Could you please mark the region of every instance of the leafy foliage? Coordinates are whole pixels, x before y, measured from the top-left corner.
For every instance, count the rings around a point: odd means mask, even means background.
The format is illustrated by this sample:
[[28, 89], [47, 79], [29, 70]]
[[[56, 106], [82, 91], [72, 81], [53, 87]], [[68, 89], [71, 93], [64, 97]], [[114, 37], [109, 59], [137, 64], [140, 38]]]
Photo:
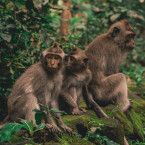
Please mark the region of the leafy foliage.
[[45, 126], [45, 124], [41, 124], [35, 127], [34, 128], [33, 121], [30, 121], [30, 122], [26, 120], [22, 119], [21, 122], [23, 124], [17, 123], [10, 123], [4, 126], [1, 132], [1, 141], [3, 142], [7, 141], [13, 137], [15, 133], [21, 129], [22, 128], [26, 129], [32, 137], [34, 133], [35, 132], [44, 128]]
[[[59, 35], [60, 23], [60, 14], [62, 10], [62, 0], [57, 1], [55, 0], [47, 0], [39, 2], [39, 0], [17, 0], [13, 1], [9, 0], [1, 0], [0, 3], [0, 71], [0, 97], [3, 105], [3, 99], [7, 98], [11, 90], [13, 84], [20, 75], [32, 64], [39, 61], [39, 56], [42, 51], [50, 46], [54, 40], [60, 41], [58, 42], [63, 45], [63, 49], [67, 52], [72, 46], [76, 45], [83, 49], [98, 35], [107, 31], [110, 25], [115, 22], [122, 19], [128, 19], [133, 27], [134, 27], [137, 35], [135, 42], [136, 46], [134, 50], [128, 56], [121, 69], [121, 71], [127, 76], [127, 80], [131, 80], [134, 83], [139, 86], [144, 85], [145, 79], [145, 54], [144, 56], [145, 48], [145, 17], [144, 13], [145, 5], [145, 1], [139, 0], [126, 1], [124, 0], [108, 0], [110, 1], [102, 0], [72, 0], [72, 5], [71, 9], [72, 17], [69, 24], [69, 34], [67, 42], [61, 41], [61, 36]], [[39, 110], [34, 110], [36, 113], [35, 118], [38, 125], [35, 129], [40, 129], [44, 127], [41, 124], [41, 117], [43, 113], [46, 114], [51, 111], [55, 113], [59, 113], [59, 111], [54, 109], [48, 110], [43, 106], [45, 111], [43, 112]], [[23, 120], [23, 124], [31, 133], [29, 134], [33, 134], [34, 127], [32, 122], [28, 122]], [[6, 130], [14, 128], [12, 132], [12, 136], [21, 127], [17, 124], [11, 124], [10, 127], [8, 125]], [[94, 138], [104, 141], [104, 139], [99, 136], [94, 135], [93, 139]], [[11, 135], [7, 136], [4, 140], [8, 140]]]
[[[44, 105], [40, 103], [37, 103], [45, 109], [45, 110], [42, 111], [37, 109], [33, 109], [33, 110], [35, 113], [35, 118], [36, 122], [38, 125], [41, 124], [41, 119], [42, 115], [47, 115], [45, 116], [50, 115], [52, 115], [49, 113], [57, 113], [66, 114], [66, 112], [62, 111], [59, 110], [55, 108], [51, 108], [50, 110]], [[57, 118], [53, 115], [51, 116], [55, 118], [57, 119], [59, 118]]]
[[0, 95], [3, 96], [3, 95], [8, 96], [9, 90], [14, 82], [27, 67], [36, 62], [39, 60], [39, 57], [42, 50], [48, 47], [53, 40], [54, 32], [54, 27], [52, 27], [52, 16], [50, 10], [53, 6], [53, 3], [49, 4], [48, 1], [44, 6], [43, 4], [40, 10], [35, 7], [37, 7], [36, 3], [35, 6], [32, 0], [25, 1], [23, 0], [11, 1], [9, 0], [5, 1], [5, 0], [0, 2], [0, 16], [1, 14], [0, 21], [0, 71], [1, 69], [0, 76]]
[[105, 136], [101, 136], [99, 132], [95, 133], [93, 133], [90, 131], [89, 131], [86, 137], [88, 139], [94, 141], [94, 140], [98, 143], [96, 144], [103, 145], [103, 144], [110, 145], [119, 145], [119, 144], [112, 141], [113, 140], [107, 139], [109, 138]]
[[[60, 13], [62, 9], [62, 1], [60, 0], [58, 2], [54, 0], [52, 1], [46, 1], [41, 3], [37, 0], [26, 0], [28, 1], [20, 0], [13, 1], [7, 0], [8, 1], [2, 0], [0, 3], [0, 64], [0, 97], [7, 97], [11, 89], [12, 85], [15, 81], [22, 73], [27, 68], [32, 64], [39, 60], [40, 53], [51, 45], [54, 40], [56, 40], [63, 44], [63, 50], [68, 51], [72, 46], [76, 45], [83, 49], [98, 35], [107, 31], [109, 26], [113, 23], [121, 19], [128, 19], [135, 29], [137, 34], [136, 41], [136, 47], [134, 51], [128, 55], [128, 57], [121, 71], [126, 71], [128, 72], [135, 68], [131, 64], [134, 63], [140, 63], [140, 65], [144, 67], [145, 65], [144, 61], [145, 57], [143, 52], [145, 52], [144, 31], [145, 27], [144, 23], [145, 21], [144, 11], [145, 7], [145, 2], [141, 3], [142, 2], [134, 0], [132, 1], [115, 0], [105, 1], [106, 0], [100, 1], [92, 0], [94, 1], [82, 0], [80, 1], [72, 0], [72, 6], [71, 10], [72, 14], [72, 18], [70, 21], [70, 34], [68, 38], [67, 42], [60, 41], [61, 39], [59, 34], [60, 20]], [[144, 73], [140, 74], [137, 80], [142, 79]], [[130, 73], [125, 74], [134, 79]], [[132, 72], [136, 73], [136, 69]], [[140, 80], [139, 82], [136, 84], [140, 84]], [[129, 68], [127, 66], [131, 65]]]
[[8, 140], [12, 138], [13, 135], [23, 127], [24, 126], [18, 123], [10, 123], [6, 125], [5, 125], [2, 130], [1, 133], [1, 141], [3, 142]]

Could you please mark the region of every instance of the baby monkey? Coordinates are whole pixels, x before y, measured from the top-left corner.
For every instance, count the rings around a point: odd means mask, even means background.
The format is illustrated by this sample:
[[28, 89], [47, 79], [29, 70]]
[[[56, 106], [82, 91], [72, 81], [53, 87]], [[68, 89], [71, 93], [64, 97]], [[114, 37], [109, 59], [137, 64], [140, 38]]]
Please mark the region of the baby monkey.
[[82, 50], [76, 47], [74, 47], [68, 54], [67, 56], [66, 54], [65, 61], [64, 78], [62, 87], [60, 95], [60, 109], [64, 109], [67, 113], [75, 115], [79, 115], [84, 112], [86, 112], [85, 109], [81, 108], [79, 108], [79, 106], [81, 103], [83, 99], [83, 87], [88, 85], [88, 84], [91, 79], [91, 73], [87, 66], [88, 62], [88, 59]]

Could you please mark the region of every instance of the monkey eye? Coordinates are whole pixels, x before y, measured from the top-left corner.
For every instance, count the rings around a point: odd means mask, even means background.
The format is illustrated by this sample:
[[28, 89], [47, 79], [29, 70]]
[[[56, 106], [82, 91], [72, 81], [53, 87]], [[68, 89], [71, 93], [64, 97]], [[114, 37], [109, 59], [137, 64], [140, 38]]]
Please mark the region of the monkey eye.
[[135, 34], [129, 34], [128, 37], [130, 38], [134, 38], [135, 36]]
[[53, 58], [58, 60], [60, 57], [58, 55], [54, 55], [56, 56]]
[[69, 59], [69, 57], [67, 55], [65, 58], [65, 61], [68, 61]]
[[70, 61], [75, 61], [75, 58], [72, 56], [70, 56]]
[[52, 59], [52, 55], [47, 55], [48, 60], [49, 59]]
[[83, 62], [87, 64], [89, 60], [87, 59], [89, 58], [85, 58], [84, 57]]

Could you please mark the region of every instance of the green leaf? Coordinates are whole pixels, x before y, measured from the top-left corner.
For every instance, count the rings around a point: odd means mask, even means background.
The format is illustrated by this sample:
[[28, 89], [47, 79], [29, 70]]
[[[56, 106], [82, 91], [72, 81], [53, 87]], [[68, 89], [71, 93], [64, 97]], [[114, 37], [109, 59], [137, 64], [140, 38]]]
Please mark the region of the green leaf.
[[43, 129], [45, 126], [45, 124], [41, 124], [37, 126], [36, 125], [35, 131], [37, 131]]
[[44, 105], [40, 103], [38, 103], [39, 105], [45, 108], [48, 113], [48, 108]]
[[67, 114], [66, 112], [62, 111], [59, 110], [55, 108], [51, 108], [50, 111], [51, 112], [56, 113]]
[[23, 124], [23, 128], [24, 128], [30, 132], [30, 135], [32, 133], [34, 126], [32, 125], [33, 121], [31, 119], [31, 122], [27, 121], [28, 120], [21, 119], [21, 121]]
[[119, 14], [115, 14], [110, 17], [111, 22], [113, 22], [118, 18], [119, 18], [121, 14], [117, 13]]
[[10, 34], [1, 34], [1, 37], [8, 42], [10, 42], [12, 37], [11, 36]]
[[11, 66], [10, 69], [10, 73], [13, 74], [14, 74], [14, 72]]
[[72, 18], [71, 21], [70, 25], [74, 25], [74, 24], [82, 19], [82, 17], [78, 17], [76, 18]]
[[37, 125], [41, 124], [41, 120], [42, 122], [41, 118], [43, 113], [42, 112], [40, 113], [36, 113], [35, 116], [36, 123]]
[[14, 24], [10, 24], [5, 27], [6, 29], [15, 28], [15, 25]]
[[30, 128], [32, 132], [34, 128], [33, 120], [31, 120], [30, 124]]
[[37, 113], [42, 113], [42, 111], [37, 109], [35, 109], [31, 110]]
[[2, 130], [1, 133], [1, 141], [3, 142], [8, 140], [12, 138], [15, 133], [20, 130], [20, 129], [24, 126], [18, 123], [10, 123], [6, 125], [5, 125]]

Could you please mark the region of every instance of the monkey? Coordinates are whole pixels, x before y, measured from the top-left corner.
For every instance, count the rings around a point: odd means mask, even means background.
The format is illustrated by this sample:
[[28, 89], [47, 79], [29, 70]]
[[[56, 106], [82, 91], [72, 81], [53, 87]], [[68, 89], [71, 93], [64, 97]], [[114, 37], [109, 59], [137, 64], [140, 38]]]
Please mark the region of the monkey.
[[[63, 105], [67, 105], [67, 109], [65, 111], [73, 115], [79, 115], [84, 112], [86, 111], [81, 108], [79, 108], [79, 106], [83, 99], [82, 92], [82, 87], [85, 85], [87, 85], [91, 78], [91, 73], [89, 69], [87, 67], [88, 59], [80, 48], [76, 47], [73, 47], [71, 51], [69, 51], [67, 57], [66, 55], [64, 62], [65, 60], [64, 78], [63, 84], [61, 89], [60, 98], [59, 97], [61, 103], [64, 102], [62, 103], [66, 103]], [[60, 108], [61, 106], [61, 105], [60, 103]]]
[[[50, 109], [50, 108], [54, 108], [58, 109], [58, 100], [59, 94], [62, 84], [63, 76], [62, 72], [63, 66], [63, 61], [65, 54], [57, 42], [53, 42], [55, 43], [50, 47], [41, 53], [40, 61], [39, 62], [34, 64], [27, 69], [20, 77], [16, 82], [13, 87], [11, 92], [8, 98], [8, 115], [4, 121], [8, 121], [9, 120], [10, 122], [14, 121], [19, 122], [19, 118], [25, 119], [29, 121], [33, 121], [34, 125], [36, 125], [35, 118], [35, 114], [36, 113], [31, 110], [36, 109], [42, 110], [45, 109], [38, 104], [39, 103], [40, 103], [44, 105]], [[60, 115], [57, 113], [52, 114], [54, 115], [59, 119], [56, 119], [58, 126], [54, 123], [52, 116], [49, 113], [47, 116], [43, 116], [44, 119], [46, 124], [45, 126], [48, 131], [56, 133], [61, 134], [61, 131], [59, 127], [61, 127], [64, 131], [70, 133], [68, 134], [72, 135], [72, 131], [69, 127], [64, 124], [62, 120]]]
[[90, 69], [92, 73], [92, 79], [89, 84], [88, 87], [88, 92], [97, 103], [97, 104], [101, 106], [105, 106], [112, 103], [116, 105], [119, 105], [119, 109], [123, 112], [125, 112], [130, 108], [132, 107], [133, 103], [128, 97], [127, 85], [125, 76], [123, 73], [119, 73], [119, 70], [122, 64], [128, 53], [134, 49], [135, 45], [134, 38], [136, 34], [135, 34], [134, 30], [129, 23], [128, 20], [122, 20], [113, 24], [110, 28], [107, 33], [102, 34], [97, 37], [86, 47], [85, 51], [84, 51], [89, 60], [88, 64]]
[[[92, 78], [92, 76], [91, 72], [88, 68], [88, 59], [84, 53], [80, 48], [76, 47], [75, 47], [70, 51], [69, 51], [64, 60], [65, 61], [64, 78], [61, 90], [59, 99], [60, 105], [59, 105], [61, 109], [59, 110], [66, 109], [64, 110], [70, 114], [76, 115], [80, 115], [82, 113], [87, 111], [82, 108], [79, 108], [79, 106], [83, 100], [84, 99], [87, 105], [93, 107], [94, 111], [99, 110], [100, 110], [101, 113], [103, 111], [98, 106], [93, 100], [93, 99], [86, 95], [87, 93], [87, 86]], [[103, 112], [101, 115], [101, 117], [106, 117], [106, 116]], [[85, 91], [85, 96], [84, 94]]]

